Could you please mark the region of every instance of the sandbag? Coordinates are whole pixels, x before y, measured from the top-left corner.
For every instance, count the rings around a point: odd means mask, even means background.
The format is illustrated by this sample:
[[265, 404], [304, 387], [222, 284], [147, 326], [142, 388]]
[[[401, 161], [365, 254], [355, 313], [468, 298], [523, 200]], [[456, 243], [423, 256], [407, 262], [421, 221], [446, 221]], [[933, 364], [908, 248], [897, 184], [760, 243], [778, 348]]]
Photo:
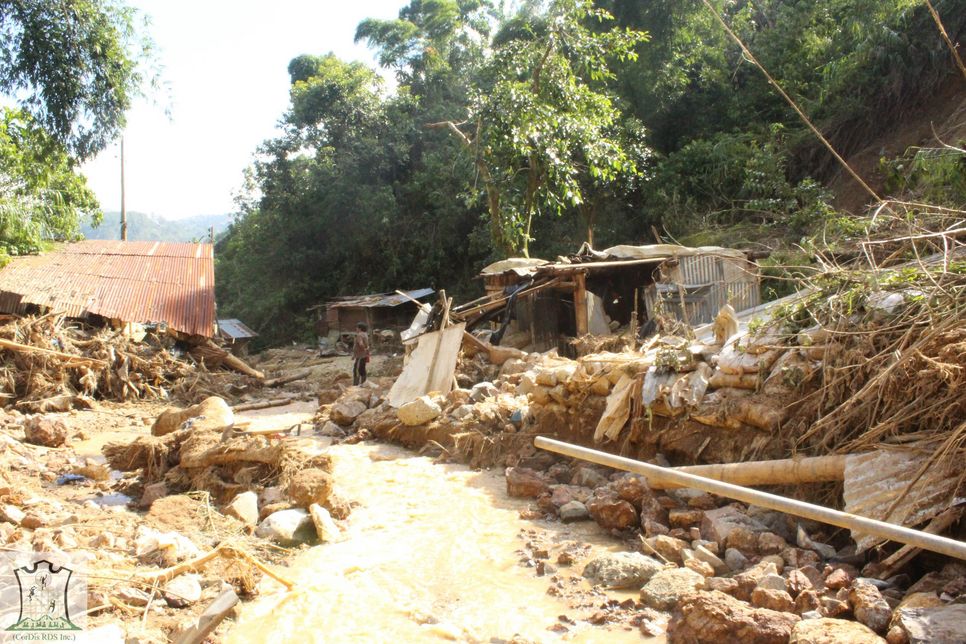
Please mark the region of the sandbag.
[[605, 410], [597, 426], [594, 436], [594, 442], [601, 442], [605, 439], [611, 441], [617, 438], [629, 418], [631, 398], [636, 390], [633, 386], [635, 378], [631, 376], [624, 374], [615, 386], [613, 392], [608, 396]]

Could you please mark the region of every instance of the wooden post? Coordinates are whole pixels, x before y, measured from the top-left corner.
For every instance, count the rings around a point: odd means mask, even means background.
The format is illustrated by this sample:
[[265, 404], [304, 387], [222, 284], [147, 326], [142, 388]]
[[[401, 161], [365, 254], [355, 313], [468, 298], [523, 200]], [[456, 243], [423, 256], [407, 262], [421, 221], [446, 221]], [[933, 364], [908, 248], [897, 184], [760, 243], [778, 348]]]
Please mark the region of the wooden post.
[[576, 332], [577, 338], [588, 334], [588, 317], [586, 287], [586, 273], [577, 271], [574, 275], [575, 288], [574, 286], [574, 298], [575, 314]]
[[439, 290], [439, 297], [443, 306], [442, 317], [439, 330], [435, 332], [436, 334], [436, 342], [433, 355], [428, 372], [426, 384], [424, 390], [428, 391], [430, 386], [433, 381], [437, 367], [437, 363], [443, 335], [442, 332], [447, 326], [449, 321], [449, 312], [451, 300], [447, 298], [445, 290]]

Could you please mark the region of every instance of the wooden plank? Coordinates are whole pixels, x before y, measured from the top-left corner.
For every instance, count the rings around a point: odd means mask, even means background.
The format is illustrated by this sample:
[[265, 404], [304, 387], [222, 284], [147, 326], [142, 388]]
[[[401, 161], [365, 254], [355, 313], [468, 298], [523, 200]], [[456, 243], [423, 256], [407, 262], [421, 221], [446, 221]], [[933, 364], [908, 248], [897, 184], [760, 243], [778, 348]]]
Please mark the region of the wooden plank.
[[[447, 391], [452, 381], [461, 344], [464, 338], [465, 324], [459, 323], [450, 326], [441, 331], [435, 331], [421, 335], [416, 346], [402, 372], [393, 385], [389, 394], [390, 405], [396, 408], [420, 396], [433, 391]], [[432, 380], [428, 382], [426, 375], [435, 356], [437, 365]]]

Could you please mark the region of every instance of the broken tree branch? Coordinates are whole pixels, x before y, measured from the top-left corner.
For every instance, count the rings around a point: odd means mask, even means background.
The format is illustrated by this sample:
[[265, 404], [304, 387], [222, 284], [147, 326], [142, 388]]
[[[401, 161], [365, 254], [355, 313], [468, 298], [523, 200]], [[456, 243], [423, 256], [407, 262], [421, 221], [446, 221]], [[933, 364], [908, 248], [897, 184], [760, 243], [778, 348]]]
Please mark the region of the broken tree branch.
[[68, 366], [80, 366], [104, 368], [108, 367], [108, 363], [102, 360], [74, 355], [54, 350], [31, 346], [4, 339], [0, 339], [0, 348], [23, 353], [35, 353], [49, 356], [70, 363]]
[[140, 578], [148, 583], [164, 583], [182, 574], [199, 570], [211, 561], [219, 557], [230, 559], [242, 559], [265, 574], [274, 579], [290, 590], [295, 586], [294, 582], [276, 573], [244, 549], [228, 543], [222, 543], [207, 553], [195, 558], [156, 572], [139, 574]]

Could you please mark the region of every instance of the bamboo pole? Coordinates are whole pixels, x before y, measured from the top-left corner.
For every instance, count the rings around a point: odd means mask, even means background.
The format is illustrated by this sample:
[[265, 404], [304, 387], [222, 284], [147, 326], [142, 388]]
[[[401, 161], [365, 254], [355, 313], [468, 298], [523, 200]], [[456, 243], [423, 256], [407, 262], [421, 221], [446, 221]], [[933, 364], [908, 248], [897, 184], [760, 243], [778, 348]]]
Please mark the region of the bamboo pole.
[[643, 475], [651, 482], [668, 485], [695, 488], [717, 495], [734, 499], [761, 507], [782, 512], [890, 540], [960, 559], [966, 561], [966, 543], [893, 524], [851, 514], [756, 490], [634, 460], [538, 436], [533, 443], [536, 447], [568, 456]]
[[[795, 484], [840, 481], [844, 480], [846, 455], [831, 455], [794, 459], [785, 459], [739, 463], [689, 466], [672, 468], [676, 471], [743, 486]], [[661, 484], [655, 483], [652, 487], [661, 489]]]

